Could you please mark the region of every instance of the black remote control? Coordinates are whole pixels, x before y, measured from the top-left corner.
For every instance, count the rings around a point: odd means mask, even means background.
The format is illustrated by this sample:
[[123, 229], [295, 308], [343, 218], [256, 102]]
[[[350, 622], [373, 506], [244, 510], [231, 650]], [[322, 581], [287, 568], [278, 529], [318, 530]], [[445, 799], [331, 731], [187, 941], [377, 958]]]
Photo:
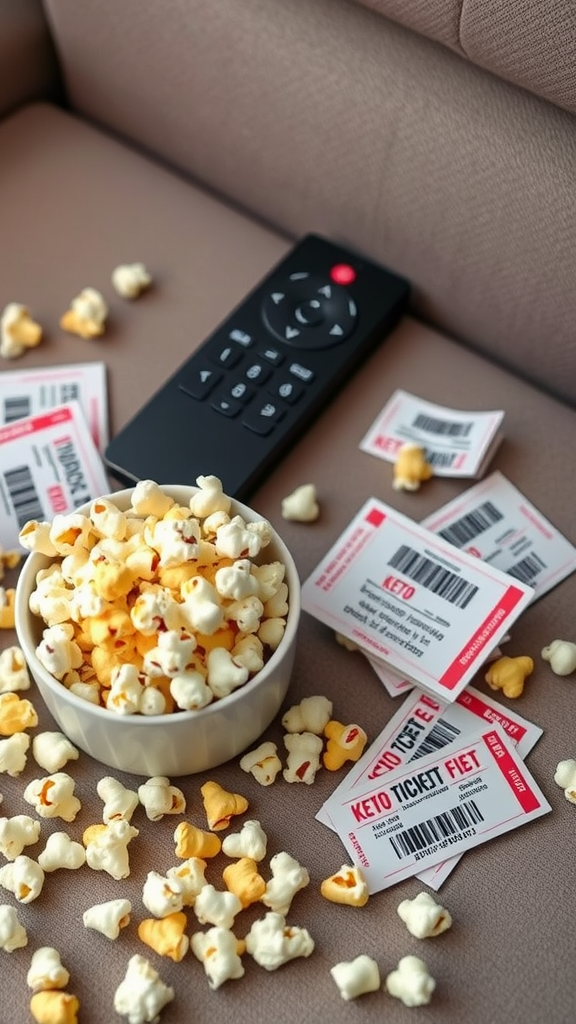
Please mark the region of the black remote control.
[[225, 492], [242, 500], [323, 407], [374, 346], [393, 328], [407, 306], [410, 289], [407, 280], [357, 254], [315, 235], [306, 235], [192, 355], [108, 445], [104, 458], [113, 475], [129, 486], [140, 479], [153, 479], [160, 483], [194, 484], [198, 476], [212, 474], [221, 478]]

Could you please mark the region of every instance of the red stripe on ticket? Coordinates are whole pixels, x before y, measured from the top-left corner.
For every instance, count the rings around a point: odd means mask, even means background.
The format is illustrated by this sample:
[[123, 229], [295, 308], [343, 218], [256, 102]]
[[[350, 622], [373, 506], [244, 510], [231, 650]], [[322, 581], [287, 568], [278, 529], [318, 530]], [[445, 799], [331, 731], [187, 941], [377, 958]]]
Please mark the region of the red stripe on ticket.
[[498, 603], [486, 617], [472, 637], [468, 641], [438, 681], [441, 686], [448, 690], [454, 689], [468, 670], [471, 662], [477, 659], [482, 650], [491, 639], [495, 632], [525, 596], [524, 592], [513, 586], [509, 586]]
[[25, 436], [32, 434], [63, 422], [71, 421], [73, 417], [73, 413], [71, 407], [67, 406], [58, 408], [41, 415], [24, 419], [5, 426], [6, 427], [0, 428], [0, 444]]
[[540, 808], [540, 802], [521, 773], [515, 761], [500, 739], [497, 732], [484, 734], [483, 739], [486, 746], [494, 758], [502, 775], [524, 811], [530, 812]]

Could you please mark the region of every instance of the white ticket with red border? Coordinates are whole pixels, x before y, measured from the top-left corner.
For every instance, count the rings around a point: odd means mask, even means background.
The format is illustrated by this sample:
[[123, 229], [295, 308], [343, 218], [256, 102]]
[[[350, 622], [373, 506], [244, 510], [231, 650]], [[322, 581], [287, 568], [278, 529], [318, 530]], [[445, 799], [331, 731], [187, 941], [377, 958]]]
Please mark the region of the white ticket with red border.
[[436, 752], [375, 779], [367, 786], [357, 786], [344, 798], [335, 793], [327, 802], [326, 809], [353, 862], [361, 866], [370, 894], [381, 890], [436, 864], [540, 817], [552, 809], [499, 724], [494, 724], [467, 735], [440, 754]]

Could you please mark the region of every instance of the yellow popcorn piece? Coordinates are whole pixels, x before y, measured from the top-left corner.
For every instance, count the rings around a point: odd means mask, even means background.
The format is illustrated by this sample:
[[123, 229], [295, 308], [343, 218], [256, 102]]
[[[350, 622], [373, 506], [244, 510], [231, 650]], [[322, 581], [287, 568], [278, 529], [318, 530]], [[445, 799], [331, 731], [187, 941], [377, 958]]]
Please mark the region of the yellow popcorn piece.
[[18, 697], [15, 692], [0, 693], [0, 736], [8, 737], [38, 725], [38, 717], [33, 705], [28, 699]]
[[15, 624], [15, 588], [6, 588], [0, 587], [0, 629], [13, 629]]
[[266, 883], [264, 879], [258, 872], [256, 860], [245, 856], [224, 868], [222, 876], [227, 889], [238, 897], [243, 908], [247, 907], [261, 899], [266, 889]]
[[212, 831], [219, 831], [228, 827], [233, 816], [242, 814], [249, 808], [248, 800], [242, 795], [229, 792], [214, 781], [208, 781], [201, 788], [201, 792], [209, 826]]
[[186, 914], [180, 911], [168, 915], [159, 920], [154, 918], [144, 919], [138, 926], [138, 937], [161, 956], [166, 956], [177, 962], [181, 961], [189, 949], [190, 939], [184, 934], [187, 926]]
[[74, 995], [60, 991], [50, 990], [44, 990], [33, 995], [30, 1001], [30, 1012], [36, 1024], [78, 1024], [78, 1014], [80, 1006], [78, 998]]
[[432, 466], [426, 461], [424, 448], [412, 442], [407, 442], [400, 447], [394, 466], [392, 487], [396, 490], [402, 490], [415, 491], [419, 489], [421, 482], [430, 479], [433, 475]]
[[522, 694], [526, 678], [532, 673], [534, 666], [532, 658], [525, 656], [511, 657], [503, 656], [491, 663], [484, 679], [493, 690], [501, 689], [504, 695], [509, 698], [517, 698]]
[[42, 338], [42, 329], [39, 323], [32, 319], [29, 309], [23, 304], [16, 302], [11, 302], [4, 307], [0, 320], [0, 355], [6, 358], [16, 358], [24, 354], [26, 349], [37, 346]]
[[357, 724], [344, 725], [338, 721], [332, 720], [327, 723], [323, 733], [327, 739], [327, 747], [323, 754], [323, 764], [330, 771], [338, 770], [347, 762], [356, 762], [362, 754], [367, 742], [367, 733]]
[[340, 870], [328, 878], [322, 881], [320, 889], [322, 896], [331, 902], [344, 905], [363, 907], [368, 901], [369, 895], [367, 885], [359, 866], [343, 865]]
[[176, 856], [183, 859], [195, 858], [210, 859], [216, 856], [220, 852], [222, 843], [219, 837], [210, 832], [205, 831], [188, 822], [181, 822], [177, 827], [174, 834]]
[[71, 300], [70, 308], [60, 317], [60, 325], [64, 331], [78, 335], [83, 338], [94, 338], [103, 334], [105, 329], [105, 323], [108, 312], [108, 307], [103, 297], [99, 291], [91, 287], [87, 287]]

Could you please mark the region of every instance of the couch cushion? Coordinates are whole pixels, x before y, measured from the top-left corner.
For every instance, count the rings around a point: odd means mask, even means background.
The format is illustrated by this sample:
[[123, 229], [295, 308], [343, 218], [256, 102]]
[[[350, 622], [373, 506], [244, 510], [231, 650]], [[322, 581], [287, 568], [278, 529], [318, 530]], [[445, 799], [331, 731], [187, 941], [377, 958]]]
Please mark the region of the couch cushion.
[[[244, 794], [269, 836], [269, 855], [286, 849], [310, 870], [311, 884], [296, 897], [287, 921], [308, 928], [317, 945], [312, 956], [269, 975], [245, 956], [246, 976], [213, 993], [192, 954], [179, 964], [153, 954], [137, 937], [142, 887], [148, 869], [163, 873], [175, 863], [173, 833], [179, 818], [150, 823], [140, 808], [133, 820], [141, 833], [130, 847], [131, 876], [121, 883], [90, 869], [49, 874], [39, 900], [17, 910], [29, 933], [29, 947], [10, 954], [11, 984], [5, 986], [3, 1021], [27, 1020], [30, 994], [25, 982], [32, 947], [55, 945], [72, 977], [68, 989], [81, 999], [81, 1017], [93, 1024], [110, 1024], [114, 992], [133, 953], [146, 956], [175, 990], [175, 1000], [161, 1017], [171, 1024], [214, 1021], [214, 1014], [245, 1024], [262, 1020], [293, 1024], [294, 1019], [350, 1024], [350, 1006], [340, 998], [328, 968], [365, 952], [377, 960], [383, 977], [408, 953], [424, 957], [438, 983], [427, 1018], [450, 1024], [571, 1022], [576, 995], [569, 951], [573, 944], [574, 810], [552, 780], [557, 761], [574, 756], [574, 679], [553, 677], [539, 650], [556, 637], [574, 640], [575, 574], [527, 610], [513, 630], [507, 653], [531, 655], [537, 665], [522, 697], [510, 706], [545, 729], [527, 763], [554, 807], [551, 815], [467, 854], [437, 897], [454, 917], [453, 929], [424, 944], [410, 937], [395, 911], [400, 901], [423, 889], [415, 878], [371, 899], [364, 909], [334, 906], [319, 896], [320, 881], [339, 868], [347, 856], [338, 838], [314, 819], [317, 811], [344, 773], [319, 772], [315, 785], [290, 786], [281, 779], [265, 790], [231, 763], [209, 774], [225, 787]], [[28, 369], [50, 363], [104, 359], [108, 365], [113, 427], [117, 428], [288, 247], [284, 239], [77, 120], [48, 107], [34, 107], [0, 126], [2, 153], [0, 306], [13, 298], [28, 303], [46, 328], [46, 342], [7, 368]], [[465, 483], [435, 478], [414, 495], [392, 491], [390, 466], [359, 452], [358, 442], [394, 388], [400, 387], [459, 409], [505, 409], [505, 441], [492, 462], [574, 543], [575, 412], [463, 347], [408, 318], [362, 368], [253, 497], [252, 503], [279, 528], [293, 552], [304, 579], [366, 498], [373, 494], [418, 520], [464, 490]], [[284, 707], [318, 692], [331, 697], [338, 720], [363, 724], [372, 740], [399, 705], [387, 695], [362, 657], [344, 651], [325, 627], [303, 615], [294, 679]], [[84, 341], [60, 332], [57, 319], [74, 293], [87, 284], [102, 288], [111, 305], [110, 330], [100, 341]], [[109, 771], [83, 755], [69, 767], [83, 808], [76, 821], [62, 826], [75, 840], [103, 814], [95, 785]], [[95, 903], [129, 895], [134, 918], [115, 943], [82, 927], [81, 913]], [[145, 260], [154, 275], [156, 286], [134, 304], [115, 299], [108, 281], [113, 265], [124, 260]], [[280, 515], [280, 499], [306, 480], [317, 484], [322, 516], [312, 525], [285, 522]], [[2, 775], [3, 814], [31, 813], [21, 794], [25, 784], [42, 774], [31, 756], [19, 780]], [[365, 1019], [413, 1020], [383, 991], [364, 997], [357, 1009]], [[205, 827], [199, 791], [205, 775], [179, 780], [188, 801], [187, 818]], [[241, 936], [264, 910], [260, 905], [239, 915], [236, 930]], [[266, 732], [284, 758], [283, 733], [279, 717]], [[32, 689], [42, 731], [55, 726]], [[143, 780], [123, 774], [121, 783], [134, 790]], [[221, 877], [212, 864], [206, 876], [222, 889]], [[15, 640], [8, 630], [0, 638], [3, 647]], [[188, 933], [199, 928], [190, 909]], [[476, 685], [488, 693], [480, 672]]]

